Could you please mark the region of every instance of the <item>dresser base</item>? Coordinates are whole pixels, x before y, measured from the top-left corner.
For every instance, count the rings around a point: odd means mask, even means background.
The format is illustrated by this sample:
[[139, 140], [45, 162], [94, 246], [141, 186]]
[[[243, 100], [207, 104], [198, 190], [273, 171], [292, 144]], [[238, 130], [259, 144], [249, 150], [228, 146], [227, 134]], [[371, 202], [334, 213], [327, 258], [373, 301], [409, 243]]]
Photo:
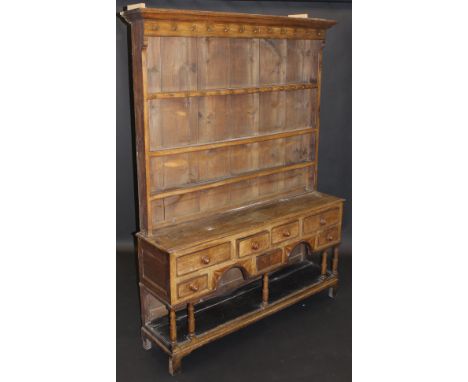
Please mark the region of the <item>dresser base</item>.
[[226, 335], [238, 330], [312, 295], [327, 289], [330, 297], [335, 297], [338, 285], [338, 276], [328, 271], [324, 278], [320, 273], [320, 268], [314, 262], [305, 261], [282, 270], [275, 272], [270, 275], [268, 303], [262, 302], [262, 292], [261, 279], [241, 288], [230, 294], [206, 301], [199, 304], [195, 307], [195, 314], [197, 325], [194, 335], [190, 336], [187, 327], [187, 315], [183, 310], [177, 313], [177, 342], [171, 342], [167, 317], [163, 317], [156, 319], [142, 327], [143, 348], [149, 349], [148, 342], [154, 343], [169, 355], [169, 372], [173, 375], [180, 371], [182, 358], [198, 348]]

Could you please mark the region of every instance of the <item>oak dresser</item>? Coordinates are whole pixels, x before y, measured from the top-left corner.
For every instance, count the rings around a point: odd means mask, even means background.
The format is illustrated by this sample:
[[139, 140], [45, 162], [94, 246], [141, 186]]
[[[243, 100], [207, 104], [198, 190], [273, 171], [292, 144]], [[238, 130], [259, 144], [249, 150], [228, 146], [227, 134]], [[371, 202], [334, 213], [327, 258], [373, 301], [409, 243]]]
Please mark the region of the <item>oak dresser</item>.
[[134, 113], [139, 205], [138, 253], [143, 347], [148, 350], [155, 344], [169, 355], [169, 371], [172, 375], [180, 370], [182, 358], [197, 348], [325, 289], [334, 298], [338, 284], [338, 248], [341, 238], [343, 199], [317, 192], [317, 167], [322, 53], [326, 32], [336, 22], [324, 19], [159, 9], [150, 9], [141, 4], [121, 12], [131, 31]]

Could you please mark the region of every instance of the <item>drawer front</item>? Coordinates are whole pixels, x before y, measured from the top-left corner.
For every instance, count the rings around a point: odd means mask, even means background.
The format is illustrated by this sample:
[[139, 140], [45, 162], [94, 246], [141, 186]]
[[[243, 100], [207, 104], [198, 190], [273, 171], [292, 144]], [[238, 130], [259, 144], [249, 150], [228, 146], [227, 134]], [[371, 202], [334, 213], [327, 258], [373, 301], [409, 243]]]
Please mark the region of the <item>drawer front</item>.
[[333, 227], [326, 230], [320, 233], [317, 238], [317, 248], [324, 247], [335, 243], [340, 241], [340, 229], [337, 225], [337, 227]]
[[297, 221], [276, 227], [272, 229], [272, 243], [274, 244], [282, 242], [291, 239], [296, 238], [299, 234], [299, 223], [300, 222]]
[[212, 247], [211, 247], [201, 251], [179, 257], [176, 261], [177, 265], [177, 275], [179, 276], [187, 274], [203, 268], [205, 268], [218, 263], [229, 260], [231, 257], [231, 246], [230, 242], [228, 242]]
[[207, 290], [208, 280], [208, 275], [203, 275], [184, 282], [178, 284], [177, 289], [178, 297], [183, 298], [188, 296], [195, 295]]
[[266, 254], [260, 255], [256, 258], [256, 262], [257, 272], [260, 272], [264, 270], [280, 264], [282, 263], [282, 251], [283, 250], [279, 249]]
[[269, 248], [269, 232], [265, 231], [247, 238], [241, 239], [238, 242], [238, 253], [239, 257], [246, 256], [255, 253], [261, 252]]
[[334, 208], [323, 212], [319, 214], [307, 217], [304, 220], [303, 229], [305, 234], [310, 233], [331, 225], [335, 224], [339, 222], [340, 214], [340, 208]]

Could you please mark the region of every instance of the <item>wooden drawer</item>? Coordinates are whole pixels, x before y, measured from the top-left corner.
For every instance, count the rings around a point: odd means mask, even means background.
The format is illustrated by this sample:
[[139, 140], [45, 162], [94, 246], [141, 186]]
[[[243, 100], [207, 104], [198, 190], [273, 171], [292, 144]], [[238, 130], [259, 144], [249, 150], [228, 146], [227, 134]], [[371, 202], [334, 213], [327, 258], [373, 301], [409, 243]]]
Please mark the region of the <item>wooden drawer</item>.
[[258, 234], [245, 238], [238, 240], [238, 253], [239, 257], [246, 256], [255, 253], [261, 252], [269, 248], [269, 232], [265, 231]]
[[270, 268], [276, 265], [278, 265], [282, 263], [282, 249], [278, 249], [271, 252], [257, 256], [256, 261], [257, 272], [261, 272], [262, 271]]
[[272, 238], [272, 244], [280, 243], [281, 242], [295, 238], [299, 235], [299, 221], [295, 221], [290, 223], [286, 224], [273, 228], [271, 232]]
[[322, 247], [325, 247], [338, 242], [340, 241], [340, 227], [336, 226], [328, 229], [320, 233], [317, 237], [317, 242], [316, 249], [318, 249]]
[[178, 284], [177, 289], [178, 297], [183, 298], [191, 295], [195, 295], [200, 293], [207, 289], [208, 281], [208, 275], [203, 275], [184, 282]]
[[215, 246], [190, 254], [179, 257], [176, 261], [177, 275], [179, 276], [187, 274], [195, 271], [230, 259], [231, 255], [231, 242], [227, 242], [222, 244]]
[[303, 230], [305, 234], [310, 233], [331, 225], [338, 223], [340, 218], [340, 209], [339, 207], [327, 210], [319, 214], [311, 216], [305, 218], [303, 224]]

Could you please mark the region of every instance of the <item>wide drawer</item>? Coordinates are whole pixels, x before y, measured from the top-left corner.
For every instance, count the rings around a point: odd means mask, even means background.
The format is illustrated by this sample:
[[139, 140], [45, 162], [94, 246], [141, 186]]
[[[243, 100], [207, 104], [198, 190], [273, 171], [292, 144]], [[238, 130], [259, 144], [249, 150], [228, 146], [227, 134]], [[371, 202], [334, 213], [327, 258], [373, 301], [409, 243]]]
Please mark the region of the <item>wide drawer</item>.
[[298, 236], [299, 234], [299, 224], [298, 220], [290, 223], [279, 226], [272, 229], [272, 244], [276, 244], [284, 241], [292, 239]]
[[320, 233], [317, 237], [317, 242], [316, 249], [334, 244], [340, 241], [340, 227], [336, 226], [328, 229]]
[[178, 284], [177, 289], [178, 297], [183, 298], [188, 296], [197, 294], [207, 289], [208, 281], [208, 275], [203, 275], [184, 282]]
[[260, 233], [259, 233], [249, 237], [238, 240], [238, 253], [239, 257], [241, 257], [256, 253], [261, 252], [269, 248], [269, 232], [265, 231]]
[[231, 246], [230, 242], [226, 242], [200, 251], [179, 257], [176, 262], [177, 274], [179, 276], [187, 274], [195, 271], [230, 259], [231, 255]]
[[336, 207], [337, 208], [330, 209], [318, 214], [311, 216], [305, 218], [303, 224], [303, 230], [305, 234], [310, 233], [331, 225], [338, 223], [340, 218], [340, 208]]

